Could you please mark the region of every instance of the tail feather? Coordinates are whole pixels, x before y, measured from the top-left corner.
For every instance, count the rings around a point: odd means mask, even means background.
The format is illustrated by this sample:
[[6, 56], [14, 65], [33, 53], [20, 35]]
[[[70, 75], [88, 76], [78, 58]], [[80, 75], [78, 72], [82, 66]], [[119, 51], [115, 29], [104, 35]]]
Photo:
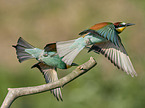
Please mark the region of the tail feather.
[[33, 46], [27, 42], [21, 37], [18, 39], [18, 42], [19, 46], [23, 46], [25, 48], [29, 48], [30, 49], [35, 47]]
[[78, 54], [85, 46], [81, 45], [80, 43], [76, 42], [76, 38], [75, 40], [66, 41], [58, 42], [56, 43], [57, 51], [57, 52], [60, 57], [64, 57], [62, 59], [62, 62], [63, 60], [66, 64], [71, 65], [73, 61]]
[[15, 45], [11, 46], [14, 47], [16, 50], [17, 57], [20, 63], [28, 59], [33, 58], [35, 58], [26, 52], [25, 53], [25, 49], [33, 49], [34, 47], [27, 42], [22, 38], [20, 37], [18, 40], [16, 47]]

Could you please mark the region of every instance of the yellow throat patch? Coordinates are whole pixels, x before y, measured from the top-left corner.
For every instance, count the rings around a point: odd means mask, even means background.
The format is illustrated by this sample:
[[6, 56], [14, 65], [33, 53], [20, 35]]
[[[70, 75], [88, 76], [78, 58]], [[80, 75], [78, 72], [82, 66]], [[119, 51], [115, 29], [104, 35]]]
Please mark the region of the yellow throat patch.
[[127, 27], [120, 27], [116, 29], [119, 33], [120, 33]]

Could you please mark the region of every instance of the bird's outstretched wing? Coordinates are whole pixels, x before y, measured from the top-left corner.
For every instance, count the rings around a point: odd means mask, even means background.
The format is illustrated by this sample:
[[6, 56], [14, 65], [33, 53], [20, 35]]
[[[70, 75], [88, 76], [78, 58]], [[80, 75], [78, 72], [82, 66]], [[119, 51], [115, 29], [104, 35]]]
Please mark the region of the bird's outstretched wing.
[[100, 36], [110, 41], [116, 45], [119, 46], [119, 42], [117, 30], [116, 32], [115, 27], [113, 24], [114, 23], [104, 22], [102, 23], [100, 23], [95, 25], [88, 29], [83, 31], [80, 33], [79, 34], [79, 35], [83, 35], [87, 33], [89, 33], [89, 35], [91, 35], [95, 36], [95, 34], [98, 36]]
[[119, 46], [121, 47], [119, 47], [115, 45], [111, 42], [109, 41], [102, 43], [98, 44], [94, 44], [89, 50], [88, 52], [90, 52], [92, 50], [97, 53], [101, 53], [102, 54], [106, 57], [116, 66], [120, 69], [121, 69], [126, 72], [128, 73], [126, 74], [131, 74], [132, 78], [134, 75], [137, 76], [137, 74], [134, 68], [128, 55], [122, 43], [121, 42], [120, 38], [119, 40]]
[[[57, 71], [56, 73], [56, 68], [52, 67], [49, 66], [43, 63], [40, 63], [40, 62], [32, 66], [32, 68], [36, 67], [41, 71], [44, 76], [46, 83], [48, 83], [53, 82], [58, 80]], [[62, 97], [61, 90], [60, 88], [56, 88], [56, 89], [51, 90], [51, 94], [52, 92], [53, 94], [57, 99], [59, 102], [59, 100], [63, 101]]]

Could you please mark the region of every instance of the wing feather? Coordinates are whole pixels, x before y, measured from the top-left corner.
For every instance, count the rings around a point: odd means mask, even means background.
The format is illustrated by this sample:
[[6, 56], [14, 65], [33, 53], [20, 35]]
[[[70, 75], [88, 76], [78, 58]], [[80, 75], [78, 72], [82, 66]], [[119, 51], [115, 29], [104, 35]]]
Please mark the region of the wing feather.
[[79, 35], [83, 35], [87, 33], [89, 33], [93, 34], [94, 37], [99, 35], [100, 36], [110, 41], [115, 44], [115, 45], [119, 47], [118, 34], [113, 23], [105, 22], [107, 23], [100, 23], [95, 25], [90, 28], [85, 30], [80, 33], [79, 34]]
[[[49, 66], [44, 64], [45, 63], [40, 63], [40, 62], [32, 66], [32, 68], [37, 67], [41, 72], [44, 76], [46, 83], [48, 83], [53, 82], [58, 80], [57, 71], [56, 73], [56, 68], [52, 67]], [[62, 97], [61, 90], [60, 88], [56, 88], [52, 90], [51, 89], [51, 93], [53, 93], [53, 94], [56, 98], [59, 102], [59, 100], [63, 101]]]
[[[103, 37], [115, 44], [115, 45], [119, 46], [118, 37], [117, 39], [118, 35], [118, 34], [116, 30], [115, 31], [115, 26], [113, 24], [109, 24], [107, 25], [102, 28], [98, 30], [95, 30], [95, 32], [96, 32], [102, 36]], [[107, 32], [103, 34], [102, 33], [102, 32]]]
[[127, 52], [126, 52], [124, 47], [122, 43], [121, 44], [121, 40], [119, 40], [118, 43], [120, 47], [119, 47], [115, 45], [110, 41], [105, 42], [100, 44], [95, 44], [89, 49], [93, 50], [93, 51], [98, 53], [99, 52], [104, 55], [104, 56], [108, 58], [108, 60], [109, 60], [116, 66], [120, 69], [121, 69], [127, 73], [127, 74], [131, 74], [132, 78], [134, 75], [137, 76], [137, 74], [134, 68], [128, 55]]

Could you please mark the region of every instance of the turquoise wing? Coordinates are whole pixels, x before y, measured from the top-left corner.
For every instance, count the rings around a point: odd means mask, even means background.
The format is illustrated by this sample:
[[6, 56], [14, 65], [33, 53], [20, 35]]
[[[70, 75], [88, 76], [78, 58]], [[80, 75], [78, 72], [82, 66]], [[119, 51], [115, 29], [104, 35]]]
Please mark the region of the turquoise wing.
[[97, 24], [88, 29], [85, 30], [78, 34], [81, 35], [85, 35], [86, 34], [91, 35], [95, 37], [99, 35], [100, 36], [110, 41], [116, 45], [119, 46], [119, 38], [118, 33], [115, 29], [115, 25], [114, 27], [113, 23], [103, 23], [105, 24], [101, 23], [99, 24]]
[[107, 25], [104, 27], [98, 30], [95, 30], [95, 32], [96, 32], [101, 36], [104, 38], [105, 38], [110, 41], [114, 43], [115, 45], [119, 46], [119, 42], [117, 30], [116, 32], [115, 27], [113, 24], [108, 24], [110, 25]]

